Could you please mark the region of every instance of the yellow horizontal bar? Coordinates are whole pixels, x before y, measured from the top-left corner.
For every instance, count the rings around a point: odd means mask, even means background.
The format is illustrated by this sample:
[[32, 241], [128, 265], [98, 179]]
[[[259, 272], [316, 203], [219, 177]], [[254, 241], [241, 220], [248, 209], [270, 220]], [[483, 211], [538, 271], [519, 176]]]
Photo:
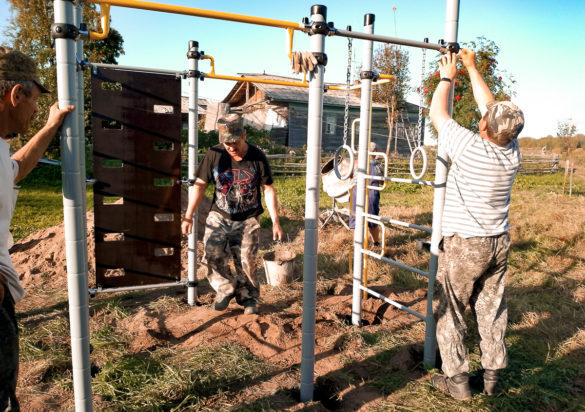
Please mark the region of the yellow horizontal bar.
[[101, 33], [92, 31], [89, 32], [89, 41], [101, 40], [107, 38], [109, 34], [110, 26], [110, 6], [106, 4], [100, 4], [100, 16], [102, 32]]
[[292, 22], [231, 13], [215, 11], [179, 6], [157, 3], [134, 0], [88, 0], [88, 2], [113, 6], [132, 8], [195, 16], [201, 17], [240, 22], [275, 27], [306, 31], [306, 29], [303, 23]]
[[207, 78], [239, 81], [259, 83], [278, 85], [300, 87], [309, 87], [309, 83], [303, 82], [295, 82], [283, 81], [264, 79], [243, 77], [233, 76], [220, 75], [213, 73], [209, 73], [204, 75], [206, 79]]
[[[383, 75], [386, 76], [390, 76], [389, 78], [387, 77], [372, 83], [372, 87], [373, 86], [389, 83], [396, 80], [395, 79], [394, 77], [390, 75]], [[335, 86], [326, 86], [327, 89], [334, 90], [339, 90], [343, 91], [347, 90], [347, 87]], [[358, 85], [353, 85], [348, 88], [351, 90], [360, 89], [362, 88], [362, 84], [356, 84]], [[381, 74], [380, 77], [382, 76]]]

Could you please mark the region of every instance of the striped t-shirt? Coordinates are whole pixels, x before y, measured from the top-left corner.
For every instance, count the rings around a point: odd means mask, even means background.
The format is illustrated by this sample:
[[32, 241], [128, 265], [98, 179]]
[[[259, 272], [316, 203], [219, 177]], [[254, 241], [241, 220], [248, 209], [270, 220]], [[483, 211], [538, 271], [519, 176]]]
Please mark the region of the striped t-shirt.
[[449, 156], [451, 163], [448, 175], [442, 223], [442, 236], [450, 236], [457, 234], [463, 238], [493, 236], [501, 234], [509, 230], [508, 218], [511, 190], [521, 159], [518, 143], [516, 138], [505, 147], [500, 147], [459, 125], [453, 119], [446, 121], [440, 131], [438, 140]]

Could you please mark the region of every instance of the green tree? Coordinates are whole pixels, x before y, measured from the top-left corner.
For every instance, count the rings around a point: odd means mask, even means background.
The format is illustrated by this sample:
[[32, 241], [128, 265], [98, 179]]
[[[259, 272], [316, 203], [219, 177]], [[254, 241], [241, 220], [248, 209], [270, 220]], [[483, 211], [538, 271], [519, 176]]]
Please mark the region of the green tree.
[[566, 120], [557, 122], [557, 137], [571, 137], [575, 135], [577, 130], [576, 126], [572, 123], [572, 119], [568, 119]]
[[[12, 47], [30, 56], [37, 61], [41, 81], [52, 92], [39, 100], [39, 111], [28, 133], [12, 141], [13, 151], [25, 144], [44, 123], [47, 119], [48, 111], [52, 103], [57, 100], [56, 67], [56, 58], [50, 31], [50, 27], [53, 22], [53, 0], [8, 0], [11, 11], [10, 24], [3, 34], [9, 39]], [[115, 64], [118, 57], [124, 53], [123, 46], [123, 39], [120, 33], [111, 27], [108, 38], [93, 42], [86, 42], [84, 49], [84, 59], [95, 62]], [[99, 21], [99, 15], [94, 4], [84, 4], [83, 13], [83, 20], [91, 31], [101, 31]], [[84, 78], [86, 129], [86, 138], [91, 144], [91, 133], [88, 120], [90, 113], [90, 75], [87, 69]], [[48, 157], [59, 157], [59, 139], [54, 139], [48, 150]]]
[[386, 44], [375, 51], [373, 59], [373, 67], [375, 71], [381, 74], [389, 74], [395, 77], [396, 80], [390, 83], [374, 87], [372, 93], [372, 100], [386, 105], [387, 113], [387, 121], [389, 132], [387, 147], [385, 152], [389, 153], [394, 125], [397, 120], [399, 110], [405, 106], [406, 96], [410, 90], [409, 81], [409, 53], [395, 45]]
[[[479, 37], [474, 41], [463, 43], [462, 47], [474, 50], [476, 54], [476, 66], [496, 100], [509, 100], [513, 93], [511, 87], [516, 81], [504, 71], [498, 69], [497, 57], [500, 49], [494, 42], [483, 37]], [[454, 84], [453, 118], [461, 125], [477, 133], [481, 115], [474, 99], [470, 81], [464, 66], [459, 60], [458, 65], [459, 72]], [[438, 61], [434, 61], [431, 66], [431, 72], [424, 82], [423, 92], [428, 106], [430, 106], [432, 96], [440, 79], [438, 68]], [[437, 134], [433, 127], [433, 135]]]

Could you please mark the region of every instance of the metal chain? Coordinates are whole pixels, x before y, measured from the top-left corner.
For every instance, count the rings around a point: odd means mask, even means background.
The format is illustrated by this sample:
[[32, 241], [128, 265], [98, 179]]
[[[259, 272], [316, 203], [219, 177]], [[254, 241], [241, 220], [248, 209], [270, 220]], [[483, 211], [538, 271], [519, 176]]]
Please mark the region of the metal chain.
[[421, 80], [419, 92], [419, 108], [418, 113], [417, 134], [417, 147], [422, 145], [422, 127], [424, 96], [424, 89], [425, 73], [426, 49], [422, 49], [422, 59], [421, 76]]
[[348, 60], [346, 76], [346, 87], [345, 102], [344, 121], [344, 125], [343, 144], [347, 146], [349, 123], [349, 101], [350, 97], [351, 75], [352, 51], [352, 39], [348, 37]]

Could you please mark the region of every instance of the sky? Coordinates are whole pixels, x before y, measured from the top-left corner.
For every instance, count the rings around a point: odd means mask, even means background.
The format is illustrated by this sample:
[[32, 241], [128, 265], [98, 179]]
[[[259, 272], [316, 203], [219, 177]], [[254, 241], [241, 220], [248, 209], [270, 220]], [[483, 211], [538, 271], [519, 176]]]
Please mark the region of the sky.
[[[585, 133], [585, 0], [565, 0], [557, 2], [538, 0], [460, 0], [459, 13], [458, 40], [462, 45], [481, 36], [494, 42], [500, 49], [498, 56], [498, 70], [514, 80], [512, 100], [525, 112], [525, 126], [520, 136], [538, 138], [557, 134], [559, 121], [575, 124], [578, 133]], [[189, 40], [198, 40], [201, 50], [214, 58], [216, 74], [236, 76], [240, 73], [264, 73], [295, 77], [290, 68], [286, 30], [277, 28], [197, 17], [117, 7], [111, 7], [111, 26], [120, 31], [124, 39], [125, 54], [117, 62], [124, 65], [183, 71], [188, 68], [186, 56]], [[427, 37], [432, 44], [445, 37], [446, 0], [394, 0], [365, 2], [338, 0], [309, 1], [251, 0], [242, 1], [230, 0], [158, 0], [159, 3], [296, 22], [309, 15], [312, 4], [327, 5], [327, 22], [333, 22], [336, 28], [346, 29], [349, 24], [354, 31], [363, 31], [364, 14], [371, 13], [375, 15], [374, 33], [381, 35], [419, 41]], [[348, 40], [342, 37], [330, 36], [325, 39], [325, 51], [328, 57], [325, 75], [325, 83], [344, 83], [346, 77]], [[231, 81], [206, 79], [199, 86], [199, 96], [221, 101], [236, 83]], [[414, 89], [421, 83], [422, 55], [420, 48], [404, 47], [409, 52], [411, 85]], [[299, 31], [294, 31], [293, 50], [309, 50], [309, 36]], [[353, 58], [352, 79], [362, 60], [362, 39], [353, 41]], [[10, 14], [7, 0], [0, 0], [0, 32], [5, 32]], [[425, 75], [429, 75], [429, 61], [438, 59], [437, 51], [426, 51]], [[210, 72], [209, 60], [200, 61], [199, 71]], [[407, 100], [418, 105], [419, 97], [412, 93]], [[185, 82], [183, 94], [188, 94]]]

